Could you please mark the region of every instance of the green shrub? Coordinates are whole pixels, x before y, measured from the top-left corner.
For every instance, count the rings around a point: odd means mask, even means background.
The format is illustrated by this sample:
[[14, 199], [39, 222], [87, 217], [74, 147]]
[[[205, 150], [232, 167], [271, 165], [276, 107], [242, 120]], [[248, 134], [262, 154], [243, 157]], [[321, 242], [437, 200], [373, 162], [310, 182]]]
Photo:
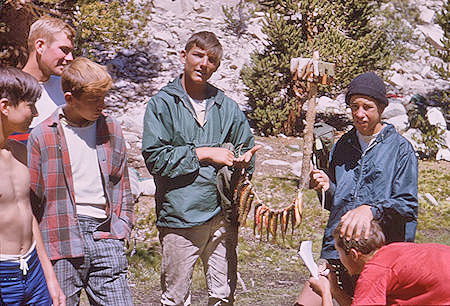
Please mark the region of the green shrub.
[[249, 6], [244, 0], [240, 0], [238, 4], [234, 6], [230, 6], [222, 5], [222, 11], [225, 17], [226, 29], [227, 30], [235, 34], [239, 37], [244, 34], [247, 28], [247, 23], [253, 14], [253, 10]]
[[437, 23], [440, 25], [444, 32], [444, 36], [442, 40], [444, 47], [442, 50], [437, 50], [437, 55], [446, 63], [443, 65], [434, 67], [435, 71], [437, 71], [442, 78], [448, 80], [450, 79], [449, 65], [450, 57], [450, 1], [448, 0], [441, 11], [437, 16]]
[[444, 45], [444, 47], [440, 52], [441, 57], [444, 61], [448, 63], [450, 60], [450, 1], [448, 0], [446, 2], [446, 3], [441, 11], [437, 16], [437, 21], [439, 25], [440, 25], [444, 32], [444, 36], [442, 41]]
[[[435, 159], [439, 149], [446, 146], [444, 136], [445, 130], [438, 126], [430, 124], [427, 115], [427, 110], [424, 97], [417, 94], [412, 97], [407, 109], [407, 113], [409, 118], [411, 128], [419, 129], [421, 139], [413, 139], [416, 141], [424, 145], [423, 149], [419, 152], [419, 157], [422, 159]], [[445, 97], [442, 99], [448, 99], [448, 98], [444, 91]], [[448, 105], [442, 110], [448, 109]]]

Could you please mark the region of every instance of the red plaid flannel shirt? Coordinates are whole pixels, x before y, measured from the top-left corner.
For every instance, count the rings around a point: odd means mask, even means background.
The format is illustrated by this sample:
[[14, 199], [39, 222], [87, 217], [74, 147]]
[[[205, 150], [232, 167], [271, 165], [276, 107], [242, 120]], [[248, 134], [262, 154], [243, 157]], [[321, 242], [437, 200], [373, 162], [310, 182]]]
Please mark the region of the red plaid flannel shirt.
[[[33, 210], [40, 224], [41, 233], [51, 260], [83, 256], [83, 242], [78, 223], [74, 198], [74, 189], [68, 149], [59, 117], [60, 108], [47, 119], [33, 129], [28, 140], [28, 165], [30, 170], [31, 188], [31, 201]], [[106, 210], [108, 217], [106, 221], [99, 226], [94, 234], [94, 239], [122, 239], [127, 238], [134, 224], [134, 204], [131, 193], [127, 164], [126, 144], [119, 124], [110, 117], [102, 114], [97, 121], [96, 149], [107, 200]]]

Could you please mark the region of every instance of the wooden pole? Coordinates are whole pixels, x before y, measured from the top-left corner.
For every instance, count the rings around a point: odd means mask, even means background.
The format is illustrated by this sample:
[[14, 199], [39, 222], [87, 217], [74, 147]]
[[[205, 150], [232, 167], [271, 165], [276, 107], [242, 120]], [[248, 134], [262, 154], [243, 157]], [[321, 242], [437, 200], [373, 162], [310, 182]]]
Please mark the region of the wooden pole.
[[309, 181], [310, 168], [310, 164], [312, 153], [313, 147], [313, 131], [316, 114], [316, 106], [317, 86], [317, 82], [309, 82], [308, 101], [307, 105], [306, 120], [306, 125], [304, 130], [303, 139], [303, 147], [302, 168], [299, 186], [299, 191], [307, 187], [306, 185]]

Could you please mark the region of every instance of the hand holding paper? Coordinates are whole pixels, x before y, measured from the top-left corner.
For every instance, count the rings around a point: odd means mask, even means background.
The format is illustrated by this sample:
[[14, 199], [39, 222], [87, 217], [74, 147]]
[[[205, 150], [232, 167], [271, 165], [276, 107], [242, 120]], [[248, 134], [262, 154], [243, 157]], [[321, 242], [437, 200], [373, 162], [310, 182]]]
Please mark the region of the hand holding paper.
[[[300, 256], [313, 277], [318, 279], [319, 273], [319, 269], [313, 258], [312, 251], [312, 241], [302, 241], [298, 252], [299, 256]], [[319, 274], [325, 276], [329, 274], [329, 269], [325, 270]]]

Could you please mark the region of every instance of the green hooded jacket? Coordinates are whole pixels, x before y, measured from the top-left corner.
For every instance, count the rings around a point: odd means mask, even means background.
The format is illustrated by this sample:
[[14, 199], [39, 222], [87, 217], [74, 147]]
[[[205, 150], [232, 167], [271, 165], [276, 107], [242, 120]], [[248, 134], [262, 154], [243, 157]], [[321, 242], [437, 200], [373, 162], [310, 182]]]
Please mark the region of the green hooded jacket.
[[[200, 163], [195, 151], [199, 147], [219, 147], [225, 143], [232, 143], [236, 149], [235, 153], [236, 157], [240, 149], [241, 155], [254, 146], [254, 138], [251, 132], [247, 119], [236, 103], [217, 88], [209, 84], [206, 108], [205, 122], [203, 127], [197, 122], [195, 112], [187, 94], [182, 85], [180, 76], [167, 85], [151, 98], [147, 105], [144, 120], [142, 152], [148, 170], [154, 177], [156, 185], [156, 196], [157, 226], [175, 228], [188, 228], [203, 224], [215, 216], [221, 211], [216, 184], [216, 174], [221, 166]], [[254, 157], [248, 171], [251, 175], [253, 171]]]

